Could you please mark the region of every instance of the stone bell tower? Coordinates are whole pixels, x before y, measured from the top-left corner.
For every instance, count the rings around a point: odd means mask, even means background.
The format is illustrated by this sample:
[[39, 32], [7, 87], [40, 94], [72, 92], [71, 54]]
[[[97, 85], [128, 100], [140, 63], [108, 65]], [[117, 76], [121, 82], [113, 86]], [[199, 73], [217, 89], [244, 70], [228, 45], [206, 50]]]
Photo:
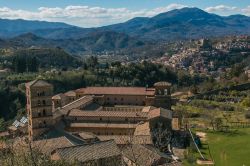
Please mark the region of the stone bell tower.
[[154, 106], [159, 107], [161, 107], [167, 109], [171, 109], [171, 91], [170, 93], [171, 84], [167, 82], [158, 82], [154, 84], [155, 90], [155, 97]]
[[52, 104], [53, 86], [50, 84], [42, 80], [35, 80], [28, 83], [26, 83], [26, 90], [27, 106], [28, 126], [28, 131], [30, 140], [36, 139], [38, 137], [45, 132], [49, 130], [49, 128], [53, 125], [52, 110]]

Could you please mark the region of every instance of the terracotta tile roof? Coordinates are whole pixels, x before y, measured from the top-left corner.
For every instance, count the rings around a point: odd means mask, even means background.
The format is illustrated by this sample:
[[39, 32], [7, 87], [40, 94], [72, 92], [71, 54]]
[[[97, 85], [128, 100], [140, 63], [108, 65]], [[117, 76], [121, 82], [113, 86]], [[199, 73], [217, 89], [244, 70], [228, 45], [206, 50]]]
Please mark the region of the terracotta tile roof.
[[53, 99], [57, 99], [58, 100], [62, 99], [66, 97], [63, 93], [61, 93], [56, 95], [55, 95], [51, 98]]
[[55, 111], [54, 116], [55, 114], [55, 119], [58, 116], [63, 115], [67, 115], [70, 110], [74, 109], [79, 108], [84, 105], [87, 105], [93, 102], [93, 97], [89, 96], [85, 96], [81, 98], [70, 103]]
[[158, 82], [154, 84], [155, 88], [157, 86], [162, 86], [166, 87], [167, 86], [171, 86], [171, 83], [162, 81], [163, 82]]
[[151, 135], [150, 126], [149, 122], [143, 122], [145, 123], [139, 124], [137, 125], [135, 130], [134, 135], [137, 135], [135, 136], [140, 135]]
[[63, 94], [66, 96], [73, 97], [77, 96], [76, 95], [76, 92], [74, 91], [69, 91]]
[[98, 139], [102, 141], [110, 140], [114, 140], [116, 144], [120, 145], [131, 144], [131, 143], [134, 144], [142, 144], [151, 145], [153, 144], [151, 136], [138, 136], [122, 135], [98, 135]]
[[5, 132], [0, 132], [0, 139], [2, 137], [6, 137], [10, 135], [11, 134], [7, 131], [3, 131]]
[[73, 161], [78, 160], [76, 161], [84, 162], [101, 159], [115, 156], [119, 156], [122, 154], [121, 153], [114, 141], [106, 141], [104, 142], [100, 142], [91, 144], [75, 146], [71, 147], [63, 148], [56, 149], [52, 154], [56, 153], [61, 157], [59, 158], [64, 159], [68, 161]]
[[84, 111], [76, 109], [72, 109], [69, 113], [68, 116], [79, 117], [116, 117], [133, 118], [145, 118], [146, 121], [147, 117], [148, 114], [144, 112], [140, 112], [124, 111]]
[[131, 129], [136, 128], [136, 124], [122, 124], [118, 123], [120, 124], [108, 123], [72, 123], [71, 122], [70, 127], [79, 128], [124, 128]]
[[151, 106], [145, 106], [147, 107], [143, 107], [142, 112], [148, 112], [153, 109], [155, 109], [155, 107]]
[[155, 108], [157, 109], [150, 110], [148, 114], [148, 119], [154, 119], [152, 118], [162, 117], [170, 119], [172, 119], [172, 112], [169, 110], [161, 108]]
[[98, 137], [94, 134], [90, 132], [82, 132], [77, 134], [80, 138], [81, 138], [85, 140], [90, 139], [94, 139]]
[[45, 154], [49, 154], [48, 155], [54, 150], [58, 148], [69, 147], [74, 145], [64, 136], [62, 137], [48, 139], [38, 140], [33, 142], [33, 144], [32, 144], [34, 148], [36, 148], [40, 151]]
[[102, 95], [102, 94], [106, 95], [110, 94], [108, 95], [154, 95], [155, 93], [155, 89], [150, 88], [138, 87], [89, 87], [85, 88], [82, 88], [75, 91], [78, 93], [82, 93], [86, 95]]
[[[48, 139], [38, 140], [31, 142], [31, 144], [32, 148], [33, 148], [44, 154], [49, 155], [54, 150], [58, 148], [69, 147], [74, 145], [65, 137], [63, 136], [61, 137], [54, 138]], [[13, 140], [13, 146], [15, 150], [19, 150], [23, 152], [27, 152], [29, 149], [28, 138], [26, 137], [18, 137]]]
[[29, 82], [25, 84], [27, 88], [28, 87], [32, 87], [30, 86], [34, 87], [32, 86], [39, 87], [43, 86], [41, 87], [46, 86], [53, 86], [45, 81], [41, 80], [35, 80], [30, 82]]
[[[125, 157], [134, 162], [138, 165], [143, 166], [160, 165], [164, 164], [169, 160], [169, 156], [166, 155], [160, 152], [156, 149], [152, 147], [145, 145], [136, 144], [132, 144], [124, 148], [123, 147], [122, 153]], [[164, 159], [166, 160], [161, 160]]]

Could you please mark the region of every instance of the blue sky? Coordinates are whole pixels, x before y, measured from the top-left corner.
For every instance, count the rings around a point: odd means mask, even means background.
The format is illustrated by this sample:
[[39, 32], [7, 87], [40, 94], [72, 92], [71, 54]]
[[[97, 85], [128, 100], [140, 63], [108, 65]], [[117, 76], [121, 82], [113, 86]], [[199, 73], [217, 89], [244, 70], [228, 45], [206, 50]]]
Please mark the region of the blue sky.
[[197, 7], [209, 12], [221, 15], [242, 14], [250, 16], [250, 0], [0, 0], [0, 18], [17, 19], [19, 18], [31, 20], [38, 20], [55, 21], [64, 22], [83, 27], [93, 27], [117, 23], [126, 21], [134, 17], [142, 16], [147, 17], [151, 17], [160, 13], [175, 9], [186, 7]]

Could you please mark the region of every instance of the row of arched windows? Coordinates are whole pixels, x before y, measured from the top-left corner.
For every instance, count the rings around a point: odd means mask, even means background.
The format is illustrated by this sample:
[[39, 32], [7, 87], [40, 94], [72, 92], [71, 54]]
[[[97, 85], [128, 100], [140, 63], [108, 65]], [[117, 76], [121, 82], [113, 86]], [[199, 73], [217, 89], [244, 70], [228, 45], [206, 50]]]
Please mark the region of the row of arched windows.
[[43, 90], [42, 92], [38, 92], [37, 95], [38, 96], [45, 96], [45, 92]]

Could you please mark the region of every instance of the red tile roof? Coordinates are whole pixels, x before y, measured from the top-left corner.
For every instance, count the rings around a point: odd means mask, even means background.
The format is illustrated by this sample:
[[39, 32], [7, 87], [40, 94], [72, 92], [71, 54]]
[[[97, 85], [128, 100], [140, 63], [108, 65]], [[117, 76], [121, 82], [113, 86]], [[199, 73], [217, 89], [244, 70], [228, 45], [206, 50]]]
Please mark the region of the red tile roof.
[[76, 95], [75, 91], [69, 91], [63, 94], [66, 96], [71, 97], [75, 97]]
[[[160, 152], [155, 148], [150, 146], [137, 144], [132, 144], [122, 149], [123, 156], [124, 156], [128, 159], [134, 163], [136, 163], [135, 165], [145, 166], [154, 165], [168, 165], [168, 160], [169, 162], [170, 157], [165, 154]], [[125, 161], [126, 163], [126, 160]]]
[[91, 144], [82, 145], [64, 148], [59, 148], [52, 152], [52, 154], [57, 153], [60, 157], [62, 159], [69, 161], [77, 161], [84, 162], [96, 160], [106, 158], [117, 156], [119, 156], [122, 154], [121, 153], [114, 141], [106, 141], [104, 142], [99, 142]]
[[56, 117], [63, 115], [67, 115], [70, 110], [79, 108], [83, 105], [87, 105], [92, 103], [93, 101], [93, 97], [89, 96], [85, 96], [72, 102], [64, 106], [58, 110], [56, 110], [54, 114], [54, 118], [58, 118]]
[[137, 125], [135, 124], [122, 124], [118, 123], [120, 124], [108, 123], [72, 123], [71, 122], [70, 127], [76, 128], [80, 127], [78, 128], [124, 128], [131, 129], [136, 128]]
[[154, 95], [155, 93], [155, 89], [151, 88], [137, 87], [86, 87], [88, 88], [84, 88], [78, 89], [76, 91], [77, 93], [81, 93], [87, 95], [99, 95], [103, 94], [108, 95]]
[[162, 86], [167, 87], [171, 86], [171, 83], [162, 81], [163, 82], [158, 82], [154, 84], [155, 88], [157, 86]]
[[84, 111], [76, 109], [72, 109], [69, 113], [68, 116], [79, 117], [116, 117], [133, 118], [145, 118], [146, 121], [147, 117], [148, 113], [142, 112], [122, 111]]
[[131, 143], [136, 144], [140, 144], [149, 145], [153, 144], [152, 139], [150, 135], [142, 136], [138, 136], [122, 135], [99, 135], [96, 137], [102, 141], [110, 140], [114, 140], [116, 144], [120, 145], [131, 144]]
[[161, 108], [155, 108], [157, 109], [150, 110], [148, 115], [148, 119], [154, 119], [152, 118], [162, 117], [170, 119], [172, 119], [172, 112], [169, 110]]
[[37, 80], [39, 79], [32, 81], [25, 84], [27, 88], [28, 87], [34, 86], [37, 87], [52, 86], [52, 85], [45, 81], [41, 80]]
[[66, 97], [66, 96], [62, 93], [55, 95], [52, 97], [52, 101], [53, 99], [58, 100], [62, 99]]
[[53, 138], [49, 139], [39, 140], [33, 142], [32, 146], [41, 152], [48, 155], [54, 150], [58, 148], [70, 147], [74, 145], [67, 139], [67, 138], [63, 136], [64, 137]]
[[90, 132], [83, 132], [76, 134], [83, 139], [85, 140], [90, 139], [95, 139], [96, 137], [97, 136]]

